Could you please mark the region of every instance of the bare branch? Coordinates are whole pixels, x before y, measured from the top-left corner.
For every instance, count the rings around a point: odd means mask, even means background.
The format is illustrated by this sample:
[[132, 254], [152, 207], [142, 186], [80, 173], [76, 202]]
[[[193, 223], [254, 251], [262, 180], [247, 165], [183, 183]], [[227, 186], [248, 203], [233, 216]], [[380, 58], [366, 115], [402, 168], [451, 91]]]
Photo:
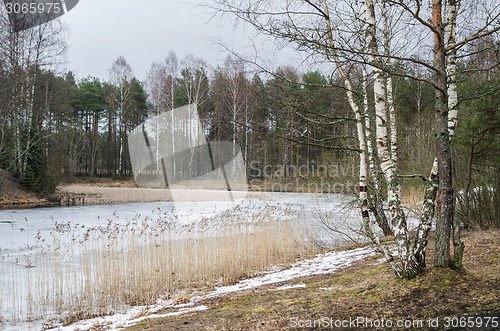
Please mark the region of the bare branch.
[[[479, 34], [477, 34], [473, 36], [461, 41], [456, 43], [453, 45], [449, 46], [446, 50], [448, 52], [453, 49], [455, 49], [466, 44], [470, 42], [484, 37], [492, 34], [500, 30], [500, 26], [492, 30]], [[498, 17], [500, 14], [500, 13], [496, 16]]]

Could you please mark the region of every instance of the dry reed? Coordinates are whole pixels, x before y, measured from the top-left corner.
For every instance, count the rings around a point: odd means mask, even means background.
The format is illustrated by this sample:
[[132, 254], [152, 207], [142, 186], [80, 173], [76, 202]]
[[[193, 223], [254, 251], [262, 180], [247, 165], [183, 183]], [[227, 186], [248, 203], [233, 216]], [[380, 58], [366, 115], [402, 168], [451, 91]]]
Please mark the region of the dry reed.
[[[37, 253], [29, 253], [34, 266], [25, 273], [25, 288], [7, 309], [15, 313], [3, 317], [4, 321], [43, 321], [47, 323], [68, 323], [80, 319], [122, 311], [131, 306], [149, 306], [168, 300], [172, 303], [189, 300], [189, 293], [208, 291], [216, 286], [230, 284], [259, 273], [277, 265], [285, 266], [312, 252], [314, 246], [305, 236], [306, 231], [298, 221], [298, 215], [287, 208], [251, 205], [246, 207], [238, 207], [216, 216], [190, 223], [181, 221], [170, 213], [157, 210], [154, 217], [136, 217], [125, 225], [109, 219], [107, 225], [88, 228], [71, 224], [56, 224], [57, 231], [53, 233], [50, 243], [40, 237]], [[4, 303], [0, 292], [0, 311]]]

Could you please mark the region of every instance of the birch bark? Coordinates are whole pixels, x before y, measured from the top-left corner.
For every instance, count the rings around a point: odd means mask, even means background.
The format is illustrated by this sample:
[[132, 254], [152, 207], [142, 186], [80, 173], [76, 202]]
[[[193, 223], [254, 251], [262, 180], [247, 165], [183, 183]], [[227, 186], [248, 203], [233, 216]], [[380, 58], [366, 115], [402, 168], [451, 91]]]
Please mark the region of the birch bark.
[[326, 0], [323, 0], [323, 4], [325, 16], [325, 21], [327, 32], [328, 41], [331, 53], [337, 68], [344, 80], [348, 102], [355, 115], [357, 122], [357, 133], [360, 146], [360, 190], [359, 197], [365, 232], [373, 242], [375, 242], [383, 254], [385, 258], [393, 270], [399, 277], [403, 277], [403, 272], [394, 259], [386, 243], [378, 236], [374, 230], [374, 225], [369, 216], [368, 205], [368, 187], [366, 181], [367, 177], [366, 146], [365, 134], [363, 128], [362, 117], [359, 108], [354, 99], [352, 85], [351, 81], [342, 66], [339, 58], [335, 49], [335, 45], [332, 30], [331, 22], [329, 16], [329, 8]]
[[401, 186], [398, 176], [396, 159], [391, 154], [389, 147], [392, 142], [388, 135], [388, 123], [386, 97], [386, 82], [381, 68], [383, 63], [379, 56], [376, 33], [376, 25], [375, 12], [373, 0], [365, 0], [365, 11], [367, 26], [366, 43], [370, 52], [369, 61], [372, 65], [372, 74], [374, 81], [374, 91], [376, 118], [376, 127], [377, 149], [382, 171], [387, 183], [388, 196], [387, 200], [389, 208], [391, 223], [395, 235], [398, 252], [400, 259], [402, 277], [412, 277], [415, 273], [413, 259], [413, 251], [410, 245], [405, 215], [401, 207]]
[[[380, 172], [380, 165], [375, 155], [375, 149], [374, 145], [375, 137], [374, 137], [371, 123], [374, 116], [370, 110], [368, 96], [368, 75], [366, 67], [366, 64], [362, 64], [362, 87], [363, 103], [362, 116], [364, 119], [364, 134], [366, 142], [366, 146], [368, 165], [372, 179], [374, 191], [372, 195], [372, 203], [371, 208], [377, 223], [382, 230], [385, 236], [393, 235], [393, 232], [390, 226], [384, 211], [384, 199], [382, 195], [382, 187], [379, 176]], [[360, 10], [358, 1], [356, 1], [356, 19], [358, 23], [358, 27], [359, 31], [364, 31], [364, 20], [361, 19]], [[366, 38], [360, 35], [359, 41], [362, 48], [365, 48]]]
[[[450, 139], [453, 137], [458, 120], [458, 94], [457, 90], [456, 77], [455, 73], [457, 72], [456, 57], [457, 56], [455, 48], [451, 48], [447, 55], [448, 93], [448, 107], [449, 111], [448, 116], [448, 128]], [[458, 218], [454, 216], [452, 223], [452, 234], [454, 251], [453, 266], [459, 269], [463, 267], [462, 259], [465, 245], [461, 240], [461, 230], [463, 226]], [[458, 6], [457, 5], [457, 0], [448, 0], [448, 11], [447, 16], [448, 20], [447, 31], [448, 40], [447, 42], [449, 47], [456, 43], [456, 22]]]

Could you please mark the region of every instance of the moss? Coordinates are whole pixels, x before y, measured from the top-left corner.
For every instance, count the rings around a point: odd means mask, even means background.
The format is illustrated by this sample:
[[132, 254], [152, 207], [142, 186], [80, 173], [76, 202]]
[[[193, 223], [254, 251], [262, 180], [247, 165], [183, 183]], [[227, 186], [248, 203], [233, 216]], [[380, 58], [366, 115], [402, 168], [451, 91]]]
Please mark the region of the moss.
[[260, 313], [271, 312], [271, 310], [263, 307], [257, 307], [252, 309], [252, 312], [256, 313]]
[[313, 300], [313, 301], [309, 303], [308, 307], [312, 308], [313, 307], [319, 306], [321, 303], [317, 300]]

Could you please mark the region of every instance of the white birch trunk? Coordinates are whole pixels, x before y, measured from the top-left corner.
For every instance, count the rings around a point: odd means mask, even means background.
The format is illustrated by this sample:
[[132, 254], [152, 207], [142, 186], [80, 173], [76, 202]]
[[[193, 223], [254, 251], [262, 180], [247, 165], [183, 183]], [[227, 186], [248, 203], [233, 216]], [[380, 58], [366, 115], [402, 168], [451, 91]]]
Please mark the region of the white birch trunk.
[[[172, 155], [175, 155], [176, 151], [176, 122], [174, 116], [173, 110], [175, 109], [175, 89], [174, 70], [171, 72], [173, 72], [170, 78], [171, 83], [170, 86], [170, 101], [171, 121], [172, 128], [171, 129], [171, 141]], [[174, 180], [177, 176], [177, 169], [176, 158], [172, 156], [172, 171], [173, 178]]]
[[[22, 147], [21, 140], [22, 130], [22, 126], [21, 122], [22, 118], [20, 114], [22, 114], [21, 107], [21, 103], [20, 105], [19, 101], [15, 103], [17, 104], [16, 108], [17, 108], [15, 112], [14, 111], [15, 127], [15, 133], [16, 137], [15, 144], [15, 156], [16, 166], [19, 171], [21, 171], [22, 167]], [[21, 96], [24, 90], [24, 87], [22, 85], [21, 90]]]
[[[363, 104], [362, 117], [364, 118], [366, 147], [368, 163], [373, 183], [374, 189], [373, 195], [374, 197], [374, 216], [379, 226], [383, 231], [384, 235], [392, 235], [392, 229], [391, 229], [385, 213], [383, 204], [382, 187], [379, 178], [380, 167], [375, 156], [374, 138], [371, 121], [372, 121], [373, 117], [369, 110], [368, 89], [368, 76], [365, 63], [362, 66], [362, 84]], [[359, 31], [364, 31], [364, 23], [361, 18], [358, 0], [356, 3], [356, 16]], [[359, 39], [361, 47], [366, 48], [366, 39], [361, 36]]]
[[[458, 97], [456, 79], [457, 66], [456, 63], [456, 49], [451, 49], [447, 55], [447, 74], [452, 76], [448, 76], [448, 106], [449, 110], [448, 115], [448, 127], [450, 139], [453, 137], [458, 121]], [[462, 268], [463, 264], [462, 261], [464, 248], [465, 246], [461, 239], [461, 230], [463, 226], [458, 217], [454, 216], [452, 224], [452, 233], [454, 252], [453, 264], [458, 268]], [[456, 32], [457, 4], [457, 0], [448, 0], [448, 24], [447, 28], [448, 42], [448, 46], [454, 45], [456, 42]]]
[[124, 94], [123, 79], [120, 85], [120, 106], [119, 127], [119, 140], [120, 144], [119, 157], [119, 172], [121, 176], [122, 174], [122, 169], [123, 163], [122, 165], [123, 153], [123, 135], [122, 130], [124, 114], [125, 103], [124, 102]]
[[[245, 132], [245, 142], [244, 157], [244, 161], [248, 163], [248, 143], [249, 133], [248, 129], [249, 125], [248, 120], [248, 113], [249, 109], [248, 100], [246, 99], [248, 96], [247, 94], [245, 97], [245, 124], [244, 128]], [[236, 153], [233, 153], [233, 157], [234, 155]]]
[[340, 60], [335, 50], [335, 46], [333, 36], [331, 24], [329, 17], [329, 9], [326, 0], [323, 0], [323, 4], [326, 16], [325, 18], [328, 38], [331, 51], [333, 57], [337, 68], [343, 77], [347, 96], [350, 106], [354, 113], [357, 121], [357, 133], [360, 146], [360, 192], [359, 197], [364, 226], [366, 233], [372, 241], [376, 243], [381, 250], [394, 272], [399, 276], [402, 277], [401, 269], [396, 263], [386, 243], [377, 235], [373, 229], [373, 223], [370, 219], [369, 215], [367, 198], [368, 196], [366, 181], [367, 176], [366, 147], [365, 134], [363, 128], [362, 117], [359, 108], [355, 102], [353, 93], [352, 84], [347, 74], [342, 67]]
[[367, 84], [368, 75], [364, 65], [362, 71], [363, 81], [362, 85], [363, 101], [363, 112], [365, 127], [365, 134], [367, 154], [370, 173], [373, 181], [374, 191], [374, 199], [375, 217], [379, 226], [383, 231], [386, 236], [392, 234], [392, 230], [386, 216], [383, 205], [382, 186], [379, 177], [380, 168], [375, 155], [375, 147], [373, 143], [374, 139], [372, 127], [371, 123], [372, 119], [369, 108], [368, 93], [368, 82]]
[[[447, 74], [452, 76], [448, 76], [448, 105], [449, 109], [448, 118], [448, 126], [450, 138], [453, 137], [458, 121], [458, 97], [456, 81], [456, 75], [453, 75], [457, 72], [456, 57], [456, 49], [451, 49], [447, 55]], [[448, 24], [447, 29], [448, 41], [448, 47], [456, 43], [456, 23], [457, 9], [456, 0], [448, 0]]]
[[381, 68], [382, 62], [379, 56], [376, 35], [376, 25], [375, 12], [373, 0], [365, 0], [365, 8], [366, 20], [368, 25], [366, 42], [371, 54], [369, 59], [372, 64], [372, 73], [374, 81], [374, 89], [376, 121], [377, 149], [381, 164], [381, 168], [387, 182], [388, 202], [392, 226], [396, 239], [396, 243], [400, 260], [403, 278], [415, 272], [409, 268], [413, 268], [413, 252], [410, 244], [405, 216], [401, 206], [401, 187], [398, 176], [396, 160], [391, 155], [389, 147], [391, 143], [388, 134], [388, 125], [386, 97], [386, 82]]
[[438, 161], [436, 157], [434, 161], [429, 178], [427, 179], [422, 211], [414, 247], [415, 256], [421, 268], [426, 267], [425, 257], [429, 234], [434, 216], [435, 212], [435, 201], [438, 189]]
[[28, 75], [25, 89], [22, 89], [26, 91], [25, 101], [24, 108], [25, 106], [24, 113], [25, 113], [22, 125], [24, 128], [24, 132], [20, 127], [20, 131], [25, 137], [25, 142], [20, 141], [19, 151], [20, 151], [19, 157], [20, 163], [20, 179], [23, 181], [27, 173], [28, 167], [28, 160], [31, 156], [30, 154], [31, 150], [34, 145], [32, 134], [32, 122], [33, 118], [34, 104], [35, 84], [36, 74], [33, 74], [33, 79], [30, 79], [29, 72]]
[[[393, 162], [397, 164], [397, 130], [396, 113], [394, 105], [393, 94], [393, 88], [392, 75], [387, 73], [386, 78], [386, 101], [387, 109], [389, 116], [389, 124], [390, 134], [389, 141], [390, 155], [393, 160]], [[383, 28], [382, 33], [383, 35], [385, 60], [384, 63], [386, 68], [389, 68], [391, 64], [390, 60], [391, 48], [390, 37], [391, 33], [389, 29], [388, 16], [386, 4], [386, 0], [382, 0], [382, 19]]]

